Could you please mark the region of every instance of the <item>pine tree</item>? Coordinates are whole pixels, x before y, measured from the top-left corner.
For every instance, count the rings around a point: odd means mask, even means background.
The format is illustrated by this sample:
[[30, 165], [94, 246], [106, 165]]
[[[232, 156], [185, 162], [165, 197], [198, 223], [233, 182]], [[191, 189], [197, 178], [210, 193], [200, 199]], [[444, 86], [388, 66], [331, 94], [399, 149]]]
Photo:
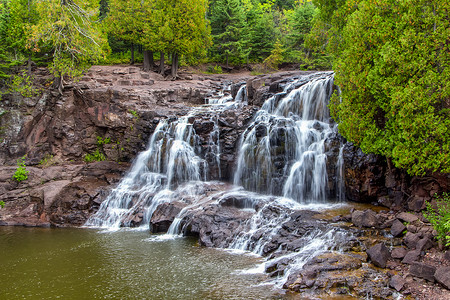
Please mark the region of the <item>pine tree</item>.
[[218, 61], [225, 61], [228, 68], [229, 62], [236, 63], [242, 63], [245, 57], [246, 49], [245, 50], [246, 26], [246, 18], [244, 10], [239, 0], [216, 0], [212, 5], [210, 14], [211, 26], [211, 31], [214, 46], [211, 51]]

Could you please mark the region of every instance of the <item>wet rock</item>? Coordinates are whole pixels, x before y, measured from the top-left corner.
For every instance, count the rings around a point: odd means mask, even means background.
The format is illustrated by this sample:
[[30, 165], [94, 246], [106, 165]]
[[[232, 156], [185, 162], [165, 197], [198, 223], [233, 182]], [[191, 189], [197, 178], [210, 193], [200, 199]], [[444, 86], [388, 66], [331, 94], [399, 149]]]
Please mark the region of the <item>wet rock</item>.
[[407, 250], [406, 249], [402, 247], [397, 247], [399, 248], [394, 248], [391, 253], [391, 257], [397, 259], [403, 259], [405, 256], [407, 252]]
[[410, 274], [417, 277], [426, 279], [427, 280], [433, 282], [435, 281], [434, 275], [437, 269], [433, 266], [418, 262], [413, 262], [415, 263], [412, 263], [409, 269]]
[[445, 287], [445, 288], [450, 289], [450, 267], [438, 267], [434, 275], [435, 280]]
[[399, 236], [406, 230], [406, 226], [404, 226], [404, 224], [397, 219], [395, 219], [392, 225], [391, 230], [391, 234], [395, 237]]
[[377, 225], [378, 223], [377, 214], [373, 211], [369, 209], [370, 210], [360, 211], [354, 211], [352, 214], [352, 222], [358, 227], [373, 227]]
[[390, 286], [399, 292], [400, 291], [401, 291], [406, 283], [406, 280], [402, 278], [402, 277], [398, 275], [394, 275], [390, 280], [389, 282], [389, 286]]
[[[304, 266], [303, 270], [294, 276], [291, 275], [284, 287], [312, 298], [327, 299], [337, 297], [343, 293], [348, 294], [358, 297], [365, 297], [369, 294], [375, 298], [388, 298], [392, 293], [390, 290], [385, 288], [388, 284], [388, 280], [387, 276], [372, 269], [363, 267], [360, 260], [345, 254], [329, 253], [325, 253], [314, 258]], [[360, 278], [365, 278], [364, 282]]]
[[177, 215], [178, 215], [183, 208], [188, 204], [177, 201], [172, 201], [174, 202], [160, 204], [156, 209], [151, 218], [150, 223], [150, 230], [152, 233], [167, 232], [168, 229]]
[[421, 254], [422, 253], [418, 250], [414, 250], [407, 252], [404, 257], [402, 261], [402, 263], [409, 264], [411, 264], [417, 261], [419, 258]]
[[404, 212], [401, 213], [397, 215], [397, 217], [400, 220], [406, 222], [411, 223], [419, 219], [418, 218], [418, 217], [410, 213]]
[[388, 249], [384, 244], [385, 243], [379, 243], [367, 250], [367, 253], [373, 264], [379, 267], [384, 268], [386, 267], [387, 260], [391, 257], [390, 253]]

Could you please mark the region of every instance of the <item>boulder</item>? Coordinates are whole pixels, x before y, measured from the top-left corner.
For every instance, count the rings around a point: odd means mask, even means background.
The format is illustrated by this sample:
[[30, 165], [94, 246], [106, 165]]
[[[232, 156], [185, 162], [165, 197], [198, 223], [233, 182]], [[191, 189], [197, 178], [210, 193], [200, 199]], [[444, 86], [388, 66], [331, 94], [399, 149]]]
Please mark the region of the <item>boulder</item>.
[[400, 220], [406, 222], [411, 223], [419, 219], [418, 218], [418, 217], [410, 213], [404, 212], [401, 213], [397, 215], [397, 217]]
[[174, 201], [169, 203], [163, 203], [158, 206], [152, 216], [150, 222], [150, 230], [152, 233], [167, 232], [167, 231], [177, 215], [178, 215], [183, 208], [187, 206], [187, 204], [178, 201]]
[[374, 211], [369, 209], [370, 210], [360, 211], [357, 210], [352, 213], [352, 221], [355, 225], [356, 226], [360, 228], [363, 227], [373, 227], [377, 226], [378, 222], [377, 216], [375, 212]]
[[412, 232], [407, 232], [403, 240], [403, 243], [410, 249], [416, 249], [417, 243], [419, 242], [420, 238], [418, 234], [410, 233]]
[[416, 247], [417, 250], [422, 251], [427, 250], [433, 247], [433, 243], [430, 238], [426, 237], [424, 237], [417, 242]]
[[379, 267], [384, 268], [386, 267], [387, 260], [391, 257], [390, 253], [388, 249], [384, 244], [385, 243], [379, 243], [367, 250], [367, 253], [373, 264]]
[[404, 257], [402, 261], [402, 263], [409, 264], [411, 264], [415, 262], [419, 259], [421, 252], [418, 250], [413, 250], [408, 252], [407, 252]]
[[435, 279], [434, 275], [436, 271], [436, 267], [427, 264], [418, 262], [413, 262], [415, 263], [412, 263], [409, 270], [410, 274], [416, 277], [423, 278], [433, 283]]
[[402, 247], [397, 247], [399, 248], [394, 248], [391, 253], [392, 258], [399, 259], [403, 259], [405, 256], [407, 252], [407, 250], [406, 249]]
[[435, 280], [445, 287], [445, 288], [450, 289], [450, 267], [438, 267], [434, 275]]
[[402, 290], [406, 282], [406, 280], [402, 278], [402, 277], [398, 275], [394, 275], [390, 280], [389, 282], [389, 286], [390, 286], [399, 292], [400, 291]]
[[391, 234], [395, 237], [399, 236], [406, 230], [406, 226], [404, 226], [404, 224], [397, 219], [395, 219], [391, 227]]

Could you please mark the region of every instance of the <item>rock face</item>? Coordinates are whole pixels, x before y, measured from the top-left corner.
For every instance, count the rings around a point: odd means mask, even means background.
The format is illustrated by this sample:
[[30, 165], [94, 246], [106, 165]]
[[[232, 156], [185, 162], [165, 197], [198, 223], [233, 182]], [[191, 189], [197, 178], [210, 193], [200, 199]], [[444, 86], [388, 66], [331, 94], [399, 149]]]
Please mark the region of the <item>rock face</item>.
[[411, 176], [404, 171], [394, 167], [383, 157], [371, 154], [364, 154], [361, 149], [350, 143], [346, 143], [344, 147], [345, 175], [345, 186], [347, 199], [357, 202], [363, 202], [376, 203], [380, 205], [398, 210], [405, 210], [418, 212], [425, 208], [426, 201], [430, 201], [435, 193], [439, 193], [450, 190], [450, 174], [440, 174], [434, 173], [423, 177]]
[[0, 200], [5, 202], [5, 207], [0, 210], [0, 225], [51, 226], [77, 226], [82, 225], [92, 213], [96, 211], [111, 187], [120, 179], [130, 165], [125, 163], [120, 164], [112, 162], [96, 162], [89, 164], [78, 164], [62, 166], [53, 166], [46, 168], [29, 167], [28, 179], [19, 183], [12, 178], [15, 171], [15, 167], [0, 167], [0, 174], [1, 181], [0, 188]]

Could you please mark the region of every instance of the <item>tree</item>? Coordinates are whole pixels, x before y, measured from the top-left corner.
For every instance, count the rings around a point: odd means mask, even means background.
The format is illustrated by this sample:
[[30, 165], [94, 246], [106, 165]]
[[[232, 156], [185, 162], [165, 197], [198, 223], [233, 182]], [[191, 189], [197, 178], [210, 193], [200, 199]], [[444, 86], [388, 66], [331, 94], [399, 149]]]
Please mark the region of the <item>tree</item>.
[[311, 2], [302, 3], [300, 0], [294, 8], [294, 9], [286, 11], [287, 28], [286, 29], [286, 56], [288, 61], [295, 62], [301, 61], [310, 56], [311, 49], [305, 46], [305, 41], [311, 30], [312, 26], [313, 18], [316, 13], [316, 9]]
[[342, 28], [341, 41], [338, 47], [334, 47], [334, 54], [337, 58], [334, 64], [336, 83], [340, 86], [341, 95], [334, 94], [331, 106], [332, 115], [339, 123], [339, 131], [349, 140], [360, 146], [364, 152], [379, 153], [391, 159], [397, 167], [405, 168], [410, 174], [422, 175], [429, 171], [450, 172], [450, 44], [449, 40], [450, 22], [450, 2], [443, 0], [406, 0], [402, 1], [388, 0], [358, 1], [356, 9], [354, 0], [346, 3], [354, 12], [347, 16]]
[[171, 75], [174, 80], [177, 75], [179, 60], [180, 55], [192, 55], [202, 53], [210, 44], [210, 34], [209, 21], [205, 18], [207, 7], [207, 0], [199, 0], [195, 1], [187, 0], [165, 0], [167, 7], [165, 24], [161, 30], [167, 42], [166, 51], [172, 54], [172, 60]]
[[225, 61], [227, 68], [230, 61], [233, 63], [240, 63], [244, 60], [245, 54], [245, 49], [244, 49], [246, 33], [246, 23], [244, 10], [239, 0], [217, 0], [212, 3], [210, 15], [211, 27], [211, 32], [214, 46], [211, 50], [216, 60]]
[[277, 40], [276, 27], [274, 20], [273, 10], [273, 3], [268, 3], [264, 5], [257, 3], [253, 4], [249, 3], [247, 9], [246, 16], [247, 14], [247, 30], [244, 42], [245, 47], [248, 51], [248, 58], [254, 61], [258, 62], [262, 61], [270, 55], [276, 40]]
[[44, 47], [50, 47], [52, 50], [52, 61], [49, 67], [56, 79], [58, 90], [62, 93], [64, 79], [64, 75], [73, 78], [79, 76], [86, 69], [97, 59], [103, 55], [106, 48], [106, 39], [97, 21], [98, 13], [98, 0], [87, 0], [83, 1], [73, 0], [50, 0], [36, 2], [36, 10], [40, 14], [41, 18], [37, 24], [32, 26], [31, 48], [37, 52]]
[[144, 23], [146, 15], [143, 6], [145, 3], [153, 1], [144, 2], [139, 0], [132, 0], [128, 1], [122, 0], [110, 0], [108, 7], [109, 11], [103, 22], [105, 30], [109, 34], [129, 43], [131, 46], [131, 55], [130, 64], [134, 64], [134, 44], [139, 43], [142, 36]]

